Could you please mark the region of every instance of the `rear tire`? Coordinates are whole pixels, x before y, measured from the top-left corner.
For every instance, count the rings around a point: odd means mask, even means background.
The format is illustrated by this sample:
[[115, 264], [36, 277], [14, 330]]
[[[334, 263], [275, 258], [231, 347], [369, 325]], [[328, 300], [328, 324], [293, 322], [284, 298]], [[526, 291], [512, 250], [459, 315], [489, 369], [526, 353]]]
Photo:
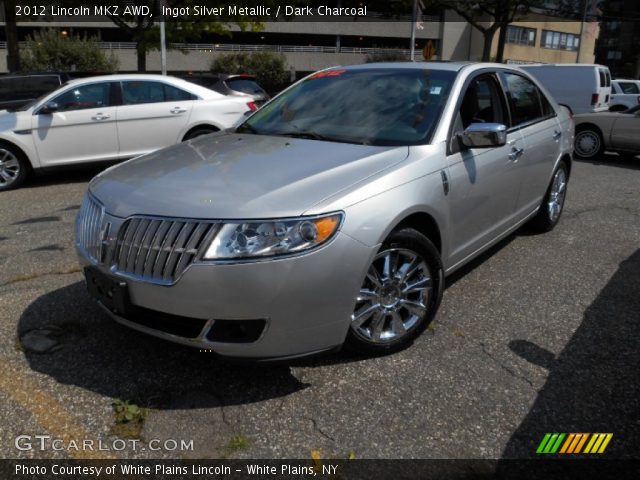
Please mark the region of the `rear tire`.
[[356, 303], [345, 345], [349, 350], [368, 355], [382, 355], [395, 352], [407, 347], [424, 331], [434, 318], [441, 300], [444, 281], [443, 268], [438, 250], [426, 236], [408, 227], [391, 233], [372, 262], [358, 294]]
[[0, 192], [18, 188], [24, 181], [28, 175], [29, 165], [24, 155], [20, 150], [13, 146], [8, 144], [0, 143]]
[[214, 127], [198, 127], [188, 132], [182, 140], [185, 141], [193, 139], [197, 137], [210, 134], [219, 131], [219, 130]]
[[577, 157], [585, 159], [591, 159], [598, 156], [604, 152], [604, 142], [600, 131], [596, 127], [590, 126], [577, 127], [574, 142], [574, 152]]
[[555, 171], [550, 184], [537, 214], [531, 222], [531, 225], [537, 230], [541, 232], [549, 232], [557, 225], [562, 213], [566, 196], [566, 191], [568, 180], [568, 167], [564, 161], [561, 161]]

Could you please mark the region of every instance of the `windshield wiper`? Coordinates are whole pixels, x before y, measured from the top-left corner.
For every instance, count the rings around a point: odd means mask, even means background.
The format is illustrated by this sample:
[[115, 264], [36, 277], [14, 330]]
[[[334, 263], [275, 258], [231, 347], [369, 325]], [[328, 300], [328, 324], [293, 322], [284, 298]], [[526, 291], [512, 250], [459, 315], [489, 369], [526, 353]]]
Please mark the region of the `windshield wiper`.
[[311, 139], [316, 140], [327, 141], [339, 143], [357, 144], [366, 145], [370, 145], [370, 141], [359, 139], [357, 140], [324, 135], [313, 131], [301, 131], [280, 132], [274, 133], [271, 135], [285, 136], [295, 138]]

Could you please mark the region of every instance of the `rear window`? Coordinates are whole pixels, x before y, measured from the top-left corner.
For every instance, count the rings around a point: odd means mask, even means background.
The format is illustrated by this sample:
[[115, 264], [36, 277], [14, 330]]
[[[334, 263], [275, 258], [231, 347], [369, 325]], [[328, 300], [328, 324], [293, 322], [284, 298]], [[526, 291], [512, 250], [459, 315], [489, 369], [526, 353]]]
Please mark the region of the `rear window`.
[[257, 84], [255, 80], [248, 78], [233, 78], [226, 81], [227, 85], [233, 90], [249, 94], [259, 94], [264, 93], [264, 90]]
[[620, 87], [622, 93], [625, 94], [636, 94], [640, 93], [640, 89], [637, 84], [636, 84], [632, 82], [618, 82], [618, 86]]
[[611, 77], [609, 71], [604, 69], [600, 69], [598, 70], [599, 78], [599, 86], [602, 87], [610, 87], [611, 85]]

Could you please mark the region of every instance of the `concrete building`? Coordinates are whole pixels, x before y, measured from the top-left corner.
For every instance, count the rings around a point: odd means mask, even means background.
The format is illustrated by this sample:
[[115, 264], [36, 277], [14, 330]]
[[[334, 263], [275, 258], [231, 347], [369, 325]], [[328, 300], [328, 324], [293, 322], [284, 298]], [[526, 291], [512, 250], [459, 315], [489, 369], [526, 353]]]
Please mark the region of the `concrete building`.
[[[266, 23], [263, 30], [256, 32], [243, 32], [236, 28], [232, 29], [232, 37], [209, 35], [197, 43], [183, 44], [169, 51], [167, 57], [168, 71], [206, 71], [216, 56], [227, 52], [271, 50], [284, 53], [291, 70], [299, 74], [337, 65], [363, 63], [368, 55], [391, 52], [409, 57], [411, 22], [409, 16], [399, 21], [374, 21], [310, 22], [279, 21]], [[524, 21], [514, 22], [508, 31], [504, 57], [507, 62], [576, 62], [579, 50], [581, 63], [592, 63], [594, 45], [597, 34], [592, 25], [585, 27], [579, 22], [558, 21], [557, 18], [532, 14]], [[436, 49], [434, 59], [453, 60], [480, 60], [482, 55], [483, 38], [480, 32], [452, 11], [422, 16], [416, 30], [416, 59], [422, 59], [422, 49], [430, 42]], [[118, 55], [121, 71], [134, 71], [137, 67], [135, 45], [111, 22], [96, 22], [76, 23], [58, 21], [45, 24], [70, 34], [82, 33], [99, 34], [104, 48]], [[147, 54], [147, 71], [160, 71], [160, 53], [155, 49]], [[32, 31], [44, 25], [40, 23], [19, 23], [19, 36], [22, 40]], [[6, 50], [2, 28], [0, 32], [0, 71], [6, 71]], [[498, 37], [497, 32], [493, 42], [493, 56], [497, 48]]]

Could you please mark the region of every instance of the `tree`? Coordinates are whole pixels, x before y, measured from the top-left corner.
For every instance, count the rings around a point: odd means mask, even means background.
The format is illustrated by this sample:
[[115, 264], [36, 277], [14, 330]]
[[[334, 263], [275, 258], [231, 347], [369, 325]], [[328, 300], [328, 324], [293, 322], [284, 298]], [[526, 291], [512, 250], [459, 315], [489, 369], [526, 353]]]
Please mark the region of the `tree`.
[[243, 73], [248, 73], [254, 75], [259, 84], [269, 92], [272, 93], [281, 89], [283, 85], [287, 82], [289, 74], [287, 70], [286, 59], [282, 53], [270, 52], [266, 51], [264, 52], [223, 54], [214, 59], [211, 65], [211, 71], [214, 73], [226, 73], [230, 74]]
[[429, 4], [438, 6], [454, 11], [482, 33], [484, 40], [482, 61], [490, 61], [492, 44], [496, 31], [501, 30], [501, 42], [499, 43], [496, 61], [502, 62], [504, 42], [508, 25], [515, 20], [518, 15], [528, 12], [532, 7], [540, 6], [545, 2], [542, 0], [430, 0]]
[[33, 33], [27, 40], [27, 47], [23, 55], [21, 66], [24, 71], [52, 70], [59, 71], [112, 72], [118, 69], [118, 60], [113, 56], [108, 56], [102, 51], [97, 37], [86, 37], [82, 38], [78, 36], [67, 37], [63, 36], [56, 29], [44, 29]]
[[[111, 0], [106, 4], [118, 7], [116, 13], [107, 13], [106, 15], [113, 23], [126, 32], [136, 44], [137, 56], [137, 68], [140, 73], [146, 71], [146, 53], [151, 50], [159, 48], [160, 36], [159, 22], [163, 19], [161, 6], [170, 9], [178, 14], [166, 19], [165, 25], [167, 42], [169, 48], [171, 43], [181, 43], [198, 38], [204, 34], [229, 34], [232, 25], [236, 25], [243, 31], [249, 28], [256, 30], [263, 28], [262, 23], [256, 18], [249, 19], [245, 16], [240, 15], [217, 17], [205, 15], [195, 15], [195, 6], [211, 8], [218, 7], [225, 7], [225, 14], [230, 3], [222, 0]], [[234, 0], [233, 5], [239, 7], [255, 7], [255, 1], [249, 0]], [[61, 3], [70, 6], [76, 6], [80, 4], [87, 4], [85, 0], [61, 0]], [[274, 6], [279, 3], [275, 0], [263, 0], [260, 4], [264, 6]], [[183, 13], [188, 8], [189, 16]], [[289, 3], [295, 3], [300, 0], [293, 0]]]
[[20, 71], [20, 61], [18, 40], [15, 10], [15, 1], [11, 0], [4, 0], [3, 3], [7, 48], [7, 67], [9, 71]]

